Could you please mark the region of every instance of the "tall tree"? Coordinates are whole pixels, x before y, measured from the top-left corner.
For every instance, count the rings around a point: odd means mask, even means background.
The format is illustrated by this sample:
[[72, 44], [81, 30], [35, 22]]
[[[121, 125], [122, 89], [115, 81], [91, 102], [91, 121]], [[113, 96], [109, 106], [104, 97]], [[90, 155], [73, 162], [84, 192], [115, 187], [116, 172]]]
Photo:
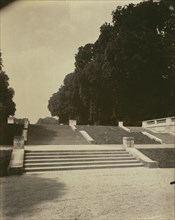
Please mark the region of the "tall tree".
[[15, 105], [15, 103], [13, 101], [14, 91], [13, 89], [9, 87], [9, 78], [3, 70], [3, 67], [1, 53], [0, 51], [0, 124], [7, 122], [7, 117], [10, 115], [14, 115], [16, 110]]
[[175, 114], [175, 108], [174, 104], [175, 94], [175, 73], [174, 60], [175, 44], [174, 40], [175, 30], [174, 8], [172, 0], [162, 0], [158, 2], [151, 0], [140, 3], [136, 5], [132, 4], [122, 7], [118, 7], [112, 13], [112, 24], [104, 23], [100, 29], [100, 34], [97, 40], [94, 44], [87, 44], [83, 47], [78, 48], [78, 52], [75, 56], [75, 69], [73, 73], [65, 78], [63, 87], [50, 99], [50, 107], [59, 101], [56, 110], [51, 108], [51, 113], [63, 115], [68, 118], [73, 117], [83, 124], [108, 124], [115, 125], [117, 121], [121, 120], [130, 124], [139, 124], [143, 120], [151, 118], [170, 116]]

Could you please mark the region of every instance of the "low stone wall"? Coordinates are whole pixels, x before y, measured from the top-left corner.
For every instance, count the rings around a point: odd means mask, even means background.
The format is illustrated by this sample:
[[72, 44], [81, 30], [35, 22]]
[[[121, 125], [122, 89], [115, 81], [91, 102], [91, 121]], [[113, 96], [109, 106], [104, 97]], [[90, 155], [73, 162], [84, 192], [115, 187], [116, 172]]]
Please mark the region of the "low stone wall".
[[14, 136], [13, 144], [13, 148], [9, 165], [8, 170], [8, 174], [11, 175], [19, 175], [23, 173], [24, 155], [24, 144], [28, 143], [27, 142], [27, 138], [29, 122], [27, 118], [24, 122], [24, 128], [23, 128], [21, 136]]
[[24, 149], [13, 149], [11, 157], [10, 162], [8, 169], [8, 174], [11, 175], [21, 175], [23, 172], [24, 155]]
[[125, 148], [126, 150], [127, 151], [134, 156], [143, 163], [146, 167], [153, 168], [158, 168], [158, 162], [156, 161], [151, 160], [150, 158], [146, 156], [138, 150], [135, 148]]
[[132, 155], [142, 162], [146, 167], [153, 168], [157, 168], [158, 166], [158, 162], [156, 161], [154, 161], [149, 158], [142, 153], [134, 147], [134, 138], [132, 137], [123, 137], [123, 145], [126, 150], [127, 151]]

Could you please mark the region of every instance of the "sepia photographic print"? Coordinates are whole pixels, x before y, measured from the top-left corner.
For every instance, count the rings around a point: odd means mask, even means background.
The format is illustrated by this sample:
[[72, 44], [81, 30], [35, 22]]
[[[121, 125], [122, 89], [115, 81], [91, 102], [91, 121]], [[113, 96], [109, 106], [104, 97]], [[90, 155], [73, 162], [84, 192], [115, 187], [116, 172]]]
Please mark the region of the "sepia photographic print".
[[175, 56], [175, 20], [174, 1], [169, 0], [39, 0], [1, 0], [0, 5], [0, 220], [175, 220]]

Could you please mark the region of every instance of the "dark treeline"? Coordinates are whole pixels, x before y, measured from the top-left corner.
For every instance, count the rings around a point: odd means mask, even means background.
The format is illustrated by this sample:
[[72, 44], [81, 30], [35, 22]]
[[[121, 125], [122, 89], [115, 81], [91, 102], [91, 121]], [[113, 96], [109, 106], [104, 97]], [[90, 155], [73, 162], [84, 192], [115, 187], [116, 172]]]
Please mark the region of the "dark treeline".
[[14, 89], [9, 87], [9, 78], [8, 76], [3, 69], [2, 59], [1, 54], [1, 50], [0, 53], [0, 125], [1, 125], [7, 122], [7, 119], [9, 115], [14, 115], [16, 110], [16, 105], [13, 100], [14, 93]]
[[75, 68], [74, 72], [69, 74], [65, 77], [63, 86], [57, 92], [53, 94], [49, 100], [48, 108], [53, 116], [59, 116], [62, 123], [67, 123], [69, 119], [77, 119], [79, 124], [90, 124], [115, 125], [119, 120], [123, 121], [127, 124], [133, 124], [138, 125], [143, 120], [174, 115], [175, 111], [175, 107], [174, 102], [175, 98], [174, 85], [175, 80], [174, 57], [174, 38], [175, 34], [174, 13], [174, 8], [170, 1], [159, 1], [161, 2], [146, 1], [136, 5], [132, 4], [124, 7], [118, 7], [112, 13], [112, 24], [105, 23], [101, 26], [99, 38], [94, 44], [87, 44], [79, 48], [78, 52], [75, 56]]

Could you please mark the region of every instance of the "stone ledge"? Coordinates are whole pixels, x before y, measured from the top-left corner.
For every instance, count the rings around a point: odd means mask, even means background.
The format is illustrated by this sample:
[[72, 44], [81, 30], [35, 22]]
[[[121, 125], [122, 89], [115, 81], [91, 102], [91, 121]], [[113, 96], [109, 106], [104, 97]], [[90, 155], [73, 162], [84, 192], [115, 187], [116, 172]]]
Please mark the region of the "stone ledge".
[[94, 140], [86, 131], [82, 130], [80, 131], [79, 131], [82, 135], [88, 142], [92, 144], [93, 142], [94, 144]]
[[118, 125], [119, 127], [126, 131], [130, 133], [131, 131], [131, 130], [123, 125], [123, 122], [120, 121]]
[[155, 136], [147, 132], [141, 132], [142, 134], [150, 138], [151, 139], [156, 140], [156, 141], [161, 143], [162, 144], [163, 143], [162, 139], [158, 138]]
[[23, 173], [23, 169], [24, 153], [24, 149], [13, 149], [10, 162], [8, 169], [8, 174], [11, 175], [19, 175]]
[[73, 125], [69, 125], [74, 132], [78, 129]]
[[154, 161], [149, 158], [142, 153], [138, 150], [135, 148], [126, 148], [128, 147], [125, 148], [126, 150], [127, 151], [134, 156], [143, 163], [146, 167], [153, 168], [158, 168], [158, 162], [156, 161]]

